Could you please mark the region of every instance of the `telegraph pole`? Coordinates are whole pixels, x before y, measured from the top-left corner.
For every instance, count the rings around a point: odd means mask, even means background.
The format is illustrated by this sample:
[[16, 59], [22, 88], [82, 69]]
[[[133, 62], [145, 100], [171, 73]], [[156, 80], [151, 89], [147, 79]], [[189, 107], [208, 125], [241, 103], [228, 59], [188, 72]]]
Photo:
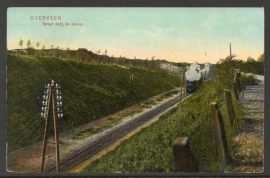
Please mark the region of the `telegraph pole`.
[[[186, 88], [186, 81], [185, 72], [187, 71], [184, 70], [183, 72], [182, 83], [181, 87], [180, 100], [179, 102], [181, 103], [182, 96], [183, 90], [184, 85]], [[187, 92], [185, 88], [185, 93]], [[186, 95], [187, 94], [185, 94], [185, 95]]]
[[[60, 88], [60, 86], [53, 81], [55, 80], [52, 80], [51, 84], [45, 85], [45, 91], [43, 97], [41, 117], [45, 119], [46, 120], [44, 134], [44, 138], [42, 152], [41, 163], [41, 167], [40, 172], [42, 173], [44, 169], [45, 154], [46, 152], [47, 143], [51, 143], [55, 144], [56, 165], [56, 173], [60, 172], [59, 161], [60, 163], [59, 154], [59, 144], [57, 120], [63, 117], [62, 108], [62, 98]], [[54, 125], [54, 142], [48, 142], [48, 131], [50, 107], [52, 108], [53, 119]]]
[[175, 69], [173, 68], [174, 80], [174, 87], [175, 85]]
[[54, 125], [55, 141], [55, 146], [56, 162], [56, 172], [58, 173], [60, 171], [59, 162], [59, 141], [58, 132], [57, 128], [58, 128], [57, 124], [56, 111], [56, 98], [55, 94], [56, 90], [55, 85], [54, 83], [51, 84], [52, 88], [51, 86], [52, 94], [52, 103], [53, 115]]
[[229, 46], [230, 46], [230, 73], [232, 76], [232, 60], [235, 56], [236, 58], [236, 55], [232, 55], [231, 50], [231, 42]]
[[130, 90], [130, 101], [132, 105], [132, 97], [133, 83], [133, 75], [130, 75], [130, 83], [131, 81]]
[[230, 74], [232, 74], [232, 65], [231, 64], [232, 60], [231, 47], [231, 42], [229, 46], [230, 48]]

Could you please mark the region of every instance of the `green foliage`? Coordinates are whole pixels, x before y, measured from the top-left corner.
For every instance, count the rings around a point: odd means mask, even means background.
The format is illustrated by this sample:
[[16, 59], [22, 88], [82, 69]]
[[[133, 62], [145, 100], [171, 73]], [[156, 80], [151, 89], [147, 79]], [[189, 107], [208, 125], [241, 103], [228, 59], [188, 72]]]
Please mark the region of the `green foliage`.
[[241, 72], [257, 74], [264, 75], [264, 53], [256, 60], [250, 57], [247, 58], [247, 61], [239, 60], [232, 60], [232, 66], [237, 69], [240, 69]]
[[256, 79], [251, 75], [245, 74], [241, 74], [241, 88], [243, 88], [244, 90], [245, 86], [250, 85], [254, 85], [256, 83]]
[[22, 38], [21, 40], [20, 38], [19, 44], [21, 47], [22, 49], [23, 42]]
[[[199, 162], [201, 171], [220, 172], [220, 160], [218, 157], [216, 150], [216, 144], [214, 140], [213, 126], [210, 107], [211, 102], [217, 101], [219, 109], [223, 118], [228, 146], [229, 152], [232, 152], [232, 142], [233, 130], [237, 129], [240, 125], [241, 120], [243, 116], [243, 109], [239, 102], [233, 96], [233, 104], [236, 116], [235, 121], [235, 128], [231, 129], [228, 116], [224, 90], [225, 89], [230, 89], [232, 77], [229, 73], [229, 61], [225, 60], [222, 64], [217, 65], [217, 77], [201, 86], [201, 89], [188, 98], [178, 106], [177, 110], [172, 110], [164, 115], [156, 122], [149, 127], [144, 129], [139, 133], [130, 138], [111, 152], [93, 162], [82, 170], [82, 172], [134, 172], [138, 173], [153, 172], [174, 172], [172, 144], [176, 138], [186, 136], [190, 138], [191, 151]], [[209, 170], [203, 170], [206, 164]], [[243, 83], [248, 84], [248, 82]]]
[[[155, 72], [131, 67], [127, 69], [123, 67], [94, 64], [69, 60], [53, 57], [42, 57], [18, 55], [7, 55], [7, 134], [8, 150], [12, 151], [42, 140], [45, 122], [40, 116], [42, 97], [45, 84], [53, 79], [61, 86], [64, 107], [63, 108], [64, 117], [59, 122], [60, 132], [71, 129], [77, 126], [102, 117], [120, 110], [124, 108], [140, 102], [148, 98], [180, 86], [180, 77], [176, 77], [167, 73]], [[133, 81], [129, 78], [131, 74], [134, 76]], [[48, 132], [53, 133], [53, 129]]]
[[257, 62], [260, 62], [264, 64], [265, 57], [264, 54], [265, 53], [261, 54], [257, 60]]

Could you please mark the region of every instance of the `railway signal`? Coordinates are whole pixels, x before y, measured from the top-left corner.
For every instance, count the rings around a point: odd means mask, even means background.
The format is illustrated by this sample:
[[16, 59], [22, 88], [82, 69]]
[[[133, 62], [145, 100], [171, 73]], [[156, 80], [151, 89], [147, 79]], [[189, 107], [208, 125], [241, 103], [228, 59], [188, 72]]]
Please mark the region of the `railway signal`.
[[41, 110], [41, 118], [45, 119], [46, 120], [45, 124], [43, 145], [41, 163], [41, 168], [40, 172], [43, 172], [44, 168], [45, 154], [48, 141], [47, 142], [48, 136], [48, 129], [49, 125], [50, 113], [52, 113], [53, 120], [54, 124], [54, 136], [55, 140], [54, 145], [55, 143], [56, 166], [56, 170], [57, 174], [60, 170], [59, 165], [59, 143], [57, 127], [57, 119], [63, 118], [62, 105], [62, 98], [60, 89], [60, 85], [54, 82], [56, 81], [52, 80], [51, 83], [45, 84], [45, 88], [43, 98]]

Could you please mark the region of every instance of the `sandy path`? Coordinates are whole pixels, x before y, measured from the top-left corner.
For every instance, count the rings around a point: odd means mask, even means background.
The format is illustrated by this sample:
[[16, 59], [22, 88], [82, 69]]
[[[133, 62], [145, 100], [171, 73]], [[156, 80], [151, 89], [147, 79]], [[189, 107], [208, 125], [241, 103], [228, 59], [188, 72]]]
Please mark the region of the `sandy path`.
[[248, 86], [243, 92], [240, 97], [240, 103], [244, 106], [245, 110], [245, 116], [242, 125], [241, 130], [238, 134], [234, 136], [233, 147], [234, 151], [232, 157], [233, 160], [230, 162], [226, 171], [227, 172], [248, 173], [246, 172], [255, 173], [259, 173], [264, 170], [263, 163], [264, 157], [263, 159], [264, 151], [264, 76], [256, 75], [258, 81], [258, 85]]

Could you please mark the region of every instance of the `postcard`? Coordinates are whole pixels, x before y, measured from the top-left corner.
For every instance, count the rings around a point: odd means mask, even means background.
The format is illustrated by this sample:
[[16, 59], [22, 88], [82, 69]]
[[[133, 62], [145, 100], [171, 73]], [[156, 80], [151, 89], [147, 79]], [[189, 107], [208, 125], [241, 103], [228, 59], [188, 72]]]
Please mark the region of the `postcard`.
[[224, 173], [263, 173], [264, 169], [264, 8], [191, 8], [177, 7], [173, 8], [89, 7], [82, 8], [60, 7], [9, 7], [7, 11], [7, 118], [7, 141], [6, 170], [10, 173], [81, 173], [85, 174], [102, 173]]

